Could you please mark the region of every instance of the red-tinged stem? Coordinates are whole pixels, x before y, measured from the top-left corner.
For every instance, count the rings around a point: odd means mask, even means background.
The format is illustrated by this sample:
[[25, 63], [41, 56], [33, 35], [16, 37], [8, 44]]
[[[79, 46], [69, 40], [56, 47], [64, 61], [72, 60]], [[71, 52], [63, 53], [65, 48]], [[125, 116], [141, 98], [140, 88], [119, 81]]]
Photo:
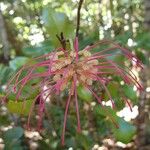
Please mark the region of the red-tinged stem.
[[116, 128], [119, 128], [119, 125], [115, 120], [110, 114], [106, 108], [104, 107], [101, 108], [104, 109], [104, 110], [107, 114], [111, 121], [112, 121]]
[[108, 89], [105, 85], [101, 80], [101, 78], [97, 76], [98, 80], [100, 83], [104, 88], [107, 94], [110, 99], [112, 104], [112, 108], [115, 108], [115, 105], [113, 100]]
[[130, 82], [129, 78], [125, 77], [127, 76], [123, 74], [123, 73], [119, 68], [114, 62], [110, 60], [105, 60], [107, 61], [111, 64], [116, 68], [116, 72], [117, 70], [119, 75], [120, 74], [126, 83], [130, 83]]
[[141, 61], [134, 55], [126, 48], [120, 46], [119, 44], [113, 43], [116, 47], [120, 48], [120, 50], [124, 51], [124, 52], [130, 59], [136, 63], [136, 65], [143, 69], [143, 67]]
[[114, 46], [116, 47], [111, 47], [104, 50], [102, 50], [99, 52], [93, 54], [92, 56], [95, 56], [100, 55], [105, 52], [113, 50], [114, 50], [118, 47]]
[[97, 74], [102, 75], [102, 74], [105, 75], [112, 74], [116, 74], [116, 72], [106, 72], [98, 71]]
[[100, 108], [104, 109], [104, 110], [107, 114], [111, 121], [112, 121], [116, 128], [119, 128], [119, 126], [112, 116], [111, 116], [106, 108], [102, 105], [101, 101], [95, 92], [93, 92], [91, 88], [86, 84], [81, 81], [83, 85], [91, 91], [93, 95], [101, 106], [103, 106]]
[[56, 82], [49, 79], [45, 80], [45, 79], [41, 81], [36, 85], [32, 87], [34, 91], [36, 88], [40, 88], [41, 90], [45, 85], [47, 87], [55, 85], [53, 84]]
[[36, 85], [32, 85], [32, 88], [33, 90], [37, 88], [42, 88], [44, 86], [48, 86], [53, 84], [55, 82], [53, 81], [52, 80], [48, 78], [46, 80], [45, 78], [41, 81], [39, 81]]
[[[14, 84], [14, 93], [18, 84], [20, 84], [22, 81], [25, 81], [28, 78], [27, 76], [30, 74], [31, 75], [30, 73], [31, 71], [28, 71], [29, 73], [26, 77], [23, 78], [23, 79], [21, 79], [20, 81], [18, 81], [20, 76], [22, 72], [25, 69], [25, 67], [22, 67], [18, 72], [13, 78], [11, 78], [11, 79], [6, 86], [7, 86], [6, 91], [10, 85], [15, 78], [17, 79], [15, 80], [15, 84]], [[40, 67], [36, 65], [33, 65], [31, 69], [33, 70], [33, 68], [36, 69], [37, 67]], [[40, 66], [47, 66], [46, 64], [40, 64]], [[30, 66], [31, 67], [31, 66]], [[32, 72], [33, 72], [33, 71]]]
[[79, 58], [78, 53], [78, 48], [79, 50], [78, 43], [78, 37], [75, 37], [74, 46], [75, 51], [76, 55], [76, 62], [78, 62], [78, 56]]
[[105, 85], [102, 80], [104, 79], [102, 79], [95, 74], [90, 72], [88, 73], [91, 74], [95, 76], [99, 82], [104, 88], [107, 94], [110, 99], [112, 104], [112, 108], [114, 108], [115, 107], [114, 102], [111, 96], [109, 91]]
[[[102, 58], [100, 59], [105, 59], [105, 61], [107, 61], [108, 64], [112, 64], [110, 65], [114, 66], [114, 69], [112, 68], [115, 72], [110, 73], [112, 72], [97, 72], [103, 74], [108, 74], [106, 73], [111, 74], [115, 74], [119, 75], [123, 78], [126, 83], [131, 83], [132, 82], [133, 84], [133, 80], [135, 82], [138, 89], [141, 90], [143, 89], [141, 85], [140, 85], [136, 79], [135, 75], [133, 73], [131, 74], [116, 64], [112, 61], [110, 60], [108, 60], [105, 58], [100, 57]], [[132, 80], [129, 78], [130, 76], [132, 78]], [[106, 62], [103, 62], [105, 65]], [[128, 74], [129, 76], [127, 76]], [[127, 72], [127, 75], [126, 74]]]
[[12, 77], [8, 82], [6, 86], [6, 92], [10, 86], [10, 85], [16, 77], [18, 78], [19, 73], [20, 75], [21, 70], [20, 70], [13, 76]]
[[56, 84], [56, 88], [58, 94], [59, 93], [61, 85], [64, 83], [65, 83], [66, 77], [67, 79], [67, 74], [69, 70], [65, 69], [68, 71], [65, 72], [64, 70], [63, 77], [64, 78], [59, 79]]
[[56, 53], [54, 53], [51, 60], [50, 59], [49, 68], [49, 74], [51, 74], [51, 70], [54, 57], [55, 57]]
[[28, 115], [27, 125], [27, 129], [30, 129], [30, 124], [31, 116], [35, 103], [37, 99], [40, 95], [40, 94], [36, 96], [33, 101]]
[[[38, 94], [34, 99], [33, 101], [28, 115], [27, 126], [28, 130], [30, 128], [30, 124], [31, 116], [35, 103], [38, 97], [42, 95], [44, 93], [50, 89], [45, 89], [47, 90], [42, 91], [42, 93]], [[53, 91], [54, 86], [53, 86], [49, 88], [51, 88], [51, 90], [49, 94]]]
[[[27, 81], [24, 85], [32, 79], [38, 78], [41, 77], [46, 77], [50, 75], [47, 73], [43, 73], [41, 74], [33, 74], [29, 76], [27, 76], [23, 78], [14, 85], [16, 87], [21, 83], [25, 81], [26, 79]], [[23, 86], [23, 84], [20, 85]]]
[[90, 50], [97, 47], [98, 45], [103, 44], [109, 44], [110, 42], [110, 41], [103, 39], [105, 40], [102, 40], [98, 42], [94, 43], [96, 44], [90, 45], [89, 46], [84, 49], [88, 51]]
[[[19, 74], [19, 77], [18, 75], [14, 85], [16, 88], [18, 84], [24, 81], [27, 77], [28, 76], [29, 76], [28, 72], [27, 74], [24, 78], [23, 77], [20, 81], [19, 78], [22, 72]], [[30, 68], [33, 70], [34, 67], [34, 70], [39, 67], [42, 66], [49, 66], [46, 64], [40, 64], [39, 66], [35, 65]], [[38, 74], [33, 74], [32, 74], [34, 78], [34, 75], [35, 75], [36, 78], [36, 75], [38, 76]], [[41, 72], [41, 76], [41, 78], [43, 74]], [[30, 71], [31, 70], [27, 71], [30, 72]], [[32, 77], [31, 75], [30, 77]], [[32, 72], [33, 72], [34, 71], [32, 71]], [[45, 74], [45, 73], [44, 72], [44, 74]], [[19, 81], [18, 82], [18, 80], [19, 80]], [[39, 75], [40, 75], [40, 74], [39, 74]]]
[[[33, 59], [32, 60], [32, 61], [30, 61], [20, 69], [12, 79], [8, 82], [6, 90], [7, 90], [10, 85], [15, 78], [16, 78], [16, 80], [14, 86], [14, 91], [16, 91], [16, 89], [17, 85], [23, 81], [24, 81], [29, 77], [24, 77], [22, 80], [18, 81], [21, 74], [23, 70], [31, 68], [31, 69], [34, 68], [35, 69], [42, 66], [49, 66], [49, 60], [44, 61], [36, 64], [35, 65], [31, 65], [28, 63], [33, 61], [34, 60], [36, 60], [41, 58], [45, 58], [47, 55], [47, 57], [52, 55], [53, 54], [54, 55], [56, 53], [52, 54], [54, 53], [50, 54], [48, 54], [41, 56], [37, 57]], [[37, 74], [37, 78], [38, 77], [42, 77], [43, 74], [38, 74], [40, 75], [38, 76]], [[46, 76], [48, 76], [48, 74], [44, 74]], [[34, 76], [35, 75], [31, 76], [34, 77]]]
[[[32, 60], [28, 61], [29, 62], [22, 66], [19, 71], [17, 73], [15, 73], [15, 75], [11, 78], [11, 80], [10, 79], [7, 85], [8, 88], [9, 86], [16, 77], [19, 78], [20, 75], [19, 74], [21, 74], [21, 72], [25, 69], [32, 67], [33, 65], [30, 65], [31, 62], [33, 62], [33, 60], [37, 60], [37, 59], [49, 57], [47, 57], [52, 55], [52, 53], [46, 54], [38, 57], [32, 58]], [[42, 65], [43, 63], [46, 63], [46, 62], [42, 62]], [[49, 62], [49, 60], [47, 62]], [[39, 65], [40, 65], [40, 64]], [[19, 76], [18, 76], [19, 75]]]
[[[136, 84], [138, 84], [136, 85], [137, 88], [138, 88], [139, 90], [142, 90], [143, 89], [142, 86], [138, 82], [133, 76], [126, 71], [125, 70], [122, 71], [122, 70], [120, 70], [120, 67], [117, 65], [112, 61], [111, 60], [107, 60], [109, 63], [112, 64], [116, 69], [118, 71], [118, 73], [120, 73], [121, 76], [121, 75], [125, 82], [130, 84], [132, 82], [133, 83], [133, 81], [134, 81]], [[133, 79], [133, 81], [129, 77], [131, 77]], [[129, 76], [126, 75], [125, 73], [127, 73]], [[137, 85], [139, 85], [137, 86]]]
[[61, 143], [64, 147], [65, 139], [65, 132], [66, 128], [67, 116], [70, 103], [72, 91], [74, 91], [73, 86], [73, 81], [72, 83], [70, 93], [67, 101], [66, 104], [64, 117], [63, 128], [61, 140]]
[[[124, 79], [123, 80], [129, 84], [130, 83], [135, 83], [138, 90], [143, 90], [143, 88], [137, 80], [134, 74], [131, 74], [125, 70], [120, 69], [122, 68], [117, 68], [122, 70], [119, 70], [123, 73], [117, 72], [119, 71], [116, 72], [115, 68], [110, 68], [113, 69], [112, 72], [104, 72], [100, 71], [99, 73], [99, 71], [96, 73], [101, 75], [102, 74], [107, 75], [108, 74], [112, 74], [120, 76]], [[127, 76], [126, 74], [127, 72]], [[128, 81], [127, 79], [128, 77]]]
[[95, 56], [91, 57], [93, 56], [86, 58], [88, 59], [84, 59], [83, 62], [86, 62], [84, 63], [94, 60], [103, 59], [107, 59], [105, 58], [111, 56], [114, 54], [105, 54], [103, 55], [97, 56]]
[[[140, 64], [142, 64], [138, 58], [134, 55], [126, 48], [122, 47], [118, 44], [113, 42], [114, 41], [106, 40], [102, 40], [98, 42], [91, 46], [89, 46], [84, 50], [88, 50], [87, 51], [92, 49], [96, 47], [101, 44], [112, 44], [117, 48], [118, 48], [125, 53], [126, 57], [127, 56], [132, 60], [141, 68], [142, 68], [144, 67]], [[103, 50], [99, 53], [102, 53], [110, 50], [108, 49], [104, 50]], [[134, 58], [136, 59], [133, 59]]]
[[[102, 103], [102, 101], [94, 91], [87, 85], [86, 84], [86, 88], [89, 89], [94, 96], [97, 100], [100, 105], [103, 106]], [[85, 86], [85, 85], [84, 84], [84, 86]]]
[[115, 67], [111, 65], [104, 65], [106, 66], [102, 65], [104, 66], [101, 65], [97, 66], [99, 65], [95, 65], [93, 66], [99, 69], [113, 69]]
[[57, 84], [56, 87], [56, 88], [58, 92], [56, 93], [59, 93], [61, 85], [66, 82], [64, 81], [67, 81], [68, 83], [71, 78], [71, 75], [70, 78], [67, 78], [67, 75], [71, 67], [71, 65], [68, 66], [68, 67], [64, 69], [63, 74], [63, 78], [58, 80], [56, 84]]
[[[104, 55], [100, 54], [102, 55], [98, 54], [100, 55], [95, 55], [95, 54], [84, 60], [88, 61], [86, 60], [90, 61], [93, 60], [97, 59], [96, 60], [102, 59], [106, 59], [107, 57], [115, 55], [115, 56], [120, 55], [124, 55], [121, 53], [116, 53], [118, 54], [114, 53], [116, 54], [113, 53], [111, 54], [102, 54]], [[103, 51], [99, 52], [100, 53]]]
[[32, 73], [34, 69], [35, 68], [33, 68], [26, 77], [27, 78], [23, 78], [25, 79], [21, 81], [23, 81], [19, 90], [17, 93], [16, 98], [16, 100], [18, 100], [21, 94], [21, 92], [23, 88], [28, 81], [28, 80], [30, 77], [30, 76]]
[[[131, 69], [128, 67], [127, 66], [124, 66], [128, 70], [127, 72], [126, 70], [121, 67], [119, 65], [117, 65], [124, 72], [127, 73], [129, 76], [132, 76], [132, 78], [134, 78], [135, 80], [137, 80], [137, 78]], [[111, 66], [105, 65], [105, 66], [102, 66], [102, 65], [94, 65], [94, 67], [96, 67], [101, 69], [104, 69], [109, 67], [111, 68], [112, 67], [113, 70], [114, 66], [111, 65]], [[129, 72], [131, 72], [131, 74]], [[128, 72], [128, 71], [130, 71]], [[108, 64], [108, 63], [107, 63]], [[132, 76], [133, 75], [133, 76]]]
[[39, 131], [42, 125], [42, 121], [44, 109], [45, 103], [42, 97], [41, 95], [40, 100], [38, 113], [39, 117], [37, 128]]
[[[63, 69], [53, 72], [51, 72], [51, 74], [49, 72], [39, 73], [33, 74], [29, 77], [27, 76], [20, 80], [17, 84], [17, 85], [14, 86], [16, 86], [21, 83], [23, 81], [27, 79], [28, 79], [28, 81], [32, 79], [38, 78], [41, 77], [49, 77], [50, 75], [62, 73], [62, 71], [63, 73], [66, 69], [67, 68]], [[64, 73], [64, 75], [66, 74], [68, 73]]]
[[131, 112], [133, 112], [132, 107], [129, 101], [125, 98], [122, 99], [127, 103], [127, 104], [130, 109]]
[[80, 118], [78, 105], [77, 92], [77, 86], [76, 85], [77, 81], [77, 77], [75, 73], [74, 78], [74, 87], [75, 101], [76, 108], [77, 120], [77, 125], [78, 125], [77, 130], [78, 132], [82, 132], [81, 131]]

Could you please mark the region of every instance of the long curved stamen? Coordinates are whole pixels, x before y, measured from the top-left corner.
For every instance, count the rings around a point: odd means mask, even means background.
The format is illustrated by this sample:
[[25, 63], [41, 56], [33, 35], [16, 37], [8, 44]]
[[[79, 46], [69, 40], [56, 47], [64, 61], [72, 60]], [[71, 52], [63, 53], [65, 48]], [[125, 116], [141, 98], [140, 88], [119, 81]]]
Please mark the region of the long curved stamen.
[[[87, 72], [87, 73], [92, 75], [96, 77], [97, 81], [103, 86], [107, 94], [110, 99], [112, 104], [112, 108], [116, 107], [115, 106], [114, 102], [108, 89], [103, 82], [103, 78], [102, 80], [100, 77], [93, 73]], [[95, 78], [94, 77], [94, 79], [95, 79]]]
[[101, 101], [97, 95], [87, 84], [83, 83], [82, 84], [89, 89], [98, 102], [102, 107], [100, 108], [104, 109], [108, 116], [115, 126], [117, 128], [119, 128], [119, 125], [118, 124], [114, 119], [108, 112], [108, 110], [104, 107], [103, 106], [101, 103]]
[[74, 88], [75, 102], [76, 107], [77, 121], [77, 125], [78, 125], [77, 130], [78, 132], [82, 132], [81, 131], [80, 118], [78, 105], [77, 92], [77, 88], [76, 83], [77, 85], [77, 78], [75, 73], [74, 78]]
[[[85, 50], [89, 51], [90, 50], [91, 50], [101, 44], [112, 44], [117, 48], [118, 48], [122, 51], [123, 51], [126, 56], [128, 56], [128, 58], [129, 58], [135, 62], [140, 68], [143, 68], [142, 64], [138, 58], [134, 55], [126, 48], [122, 47], [118, 44], [114, 43], [113, 41], [107, 40], [104, 40], [100, 41], [91, 46], [88, 46]], [[100, 52], [98, 53], [103, 53], [109, 51], [110, 51], [110, 49], [107, 49], [103, 50]], [[116, 50], [112, 48], [111, 50]]]
[[[98, 103], [102, 105], [102, 109], [106, 112], [117, 128], [118, 126], [116, 120], [113, 115], [110, 114], [109, 109], [105, 108], [102, 104], [103, 96], [99, 95], [93, 90], [92, 85], [97, 82], [99, 90], [103, 89], [108, 96], [109, 100], [111, 100], [112, 106], [114, 109], [114, 102], [108, 89], [106, 85], [114, 78], [108, 78], [111, 76], [118, 76], [122, 80], [128, 85], [135, 85], [139, 89], [143, 89], [139, 82], [132, 70], [128, 68], [123, 64], [117, 63], [109, 58], [113, 56], [118, 56], [122, 55], [129, 60], [135, 63], [137, 67], [142, 67], [139, 60], [127, 49], [120, 46], [120, 45], [108, 40], [103, 40], [96, 43], [94, 45], [85, 47], [83, 50], [79, 51], [78, 37], [76, 37], [74, 41], [74, 46], [73, 51], [67, 51], [62, 48], [57, 48], [58, 52], [56, 51], [34, 58], [21, 68], [13, 78], [8, 82], [6, 90], [7, 92], [6, 97], [10, 94], [11, 90], [9, 90], [9, 86], [14, 82], [14, 91], [16, 95], [16, 99], [19, 99], [21, 94], [21, 98], [25, 98], [23, 94], [24, 87], [29, 84], [33, 90], [41, 89], [38, 94], [33, 101], [31, 105], [30, 111], [28, 117], [27, 125], [29, 126], [32, 111], [38, 98], [39, 106], [38, 113], [39, 117], [38, 128], [40, 128], [42, 124], [42, 120], [45, 109], [45, 103], [49, 97], [53, 94], [59, 94], [65, 90], [69, 90], [68, 98], [66, 101], [66, 105], [65, 109], [63, 126], [61, 140], [62, 145], [64, 145], [66, 128], [67, 118], [71, 97], [74, 97], [75, 108], [76, 112], [77, 124], [77, 131], [81, 132], [81, 130], [78, 99], [77, 90], [78, 83], [82, 85], [90, 91]], [[105, 46], [105, 44], [110, 44], [109, 47], [98, 52], [92, 54], [90, 51], [94, 48], [101, 46]], [[132, 110], [131, 106], [128, 100], [124, 99], [125, 102], [129, 107]], [[111, 53], [115, 51], [116, 49], [118, 53]]]
[[27, 129], [31, 128], [30, 127], [30, 124], [31, 116], [33, 109], [37, 99], [41, 96], [47, 91], [50, 90], [49, 94], [54, 90], [54, 86], [53, 86], [51, 87], [49, 88], [51, 89], [47, 89], [43, 91], [41, 92], [43, 93], [38, 94], [34, 99], [31, 106], [28, 116], [27, 125]]
[[71, 88], [68, 99], [66, 103], [65, 111], [64, 118], [63, 127], [61, 140], [61, 144], [64, 145], [65, 137], [66, 124], [67, 120], [67, 116], [70, 103], [72, 92], [74, 91], [73, 86], [73, 81], [71, 87]]

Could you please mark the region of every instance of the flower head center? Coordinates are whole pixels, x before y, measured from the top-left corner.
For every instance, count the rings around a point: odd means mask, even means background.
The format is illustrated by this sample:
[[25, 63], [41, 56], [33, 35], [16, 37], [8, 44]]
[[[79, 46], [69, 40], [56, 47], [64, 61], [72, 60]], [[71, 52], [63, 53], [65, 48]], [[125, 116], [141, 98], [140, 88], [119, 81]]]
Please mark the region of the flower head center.
[[93, 78], [91, 74], [97, 72], [97, 69], [93, 66], [98, 64], [98, 60], [96, 60], [86, 61], [90, 58], [91, 54], [91, 53], [85, 50], [82, 50], [78, 52], [79, 58], [78, 62], [77, 60], [76, 62], [76, 53], [73, 51], [70, 52], [68, 56], [69, 57], [65, 57], [64, 52], [57, 52], [55, 58], [56, 56], [56, 64], [55, 62], [53, 66], [52, 64], [52, 71], [56, 72], [57, 73], [53, 76], [53, 80], [57, 83], [61, 81], [62, 80], [61, 90], [63, 90], [68, 86], [69, 82], [73, 77], [76, 73], [77, 77], [77, 86], [80, 82], [85, 83], [89, 85], [92, 85], [94, 79]]

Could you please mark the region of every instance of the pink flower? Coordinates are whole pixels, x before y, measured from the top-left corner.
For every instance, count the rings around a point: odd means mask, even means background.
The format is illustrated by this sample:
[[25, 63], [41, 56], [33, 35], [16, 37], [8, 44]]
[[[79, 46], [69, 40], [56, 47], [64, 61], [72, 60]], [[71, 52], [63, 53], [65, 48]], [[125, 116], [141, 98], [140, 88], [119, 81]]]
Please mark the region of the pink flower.
[[[92, 87], [96, 81], [99, 85], [99, 86], [103, 88], [107, 94], [112, 103], [112, 107], [114, 107], [114, 103], [106, 84], [110, 82], [109, 76], [116, 76], [121, 77], [125, 84], [131, 85], [135, 85], [139, 91], [143, 89], [136, 77], [130, 68], [118, 64], [112, 60], [108, 58], [114, 55], [123, 55], [129, 60], [135, 62], [136, 66], [142, 68], [142, 66], [140, 62], [130, 51], [111, 41], [105, 40], [100, 41], [93, 45], [85, 47], [84, 49], [79, 51], [78, 44], [78, 39], [76, 36], [74, 43], [74, 50], [64, 50], [62, 47], [50, 53], [33, 59], [32, 61], [37, 63], [29, 63], [23, 66], [18, 72], [10, 81], [7, 86], [7, 93], [6, 98], [11, 91], [9, 88], [12, 83], [13, 85], [13, 89], [16, 94], [16, 100], [21, 98], [23, 88], [31, 81], [39, 78], [40, 80], [34, 88], [38, 88], [40, 92], [35, 98], [28, 118], [28, 125], [29, 125], [31, 113], [37, 99], [39, 99], [39, 117], [40, 117], [38, 125], [39, 127], [41, 126], [42, 118], [44, 112], [46, 100], [53, 94], [59, 94], [65, 90], [69, 91], [68, 92], [68, 98], [66, 101], [66, 103], [62, 135], [62, 143], [64, 146], [64, 141], [68, 111], [70, 102], [74, 96], [76, 112], [77, 122], [77, 131], [79, 132], [81, 131], [80, 122], [80, 117], [79, 112], [78, 101], [77, 86], [81, 85], [90, 90], [97, 102], [101, 104], [102, 100], [93, 90]], [[109, 45], [113, 47], [111, 47], [95, 53], [92, 53], [92, 50], [98, 46], [102, 46], [104, 45]], [[41, 72], [36, 71], [43, 66], [44, 70]], [[116, 51], [116, 49], [120, 51], [120, 53], [111, 53]], [[129, 102], [126, 101], [129, 106], [131, 107]], [[26, 75], [22, 75], [24, 71]]]

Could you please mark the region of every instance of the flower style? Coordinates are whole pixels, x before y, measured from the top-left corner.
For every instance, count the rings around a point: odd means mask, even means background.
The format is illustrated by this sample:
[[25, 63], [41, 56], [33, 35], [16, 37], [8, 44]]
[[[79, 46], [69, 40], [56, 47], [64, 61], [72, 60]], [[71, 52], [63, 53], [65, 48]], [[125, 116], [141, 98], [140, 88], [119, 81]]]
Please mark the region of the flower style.
[[[62, 134], [61, 142], [64, 146], [64, 140], [66, 127], [67, 117], [69, 106], [71, 99], [74, 96], [77, 120], [77, 131], [79, 132], [81, 131], [79, 109], [78, 105], [77, 86], [81, 85], [89, 90], [93, 95], [99, 104], [103, 103], [102, 102], [102, 98], [95, 93], [92, 88], [95, 82], [104, 89], [112, 103], [112, 107], [116, 106], [115, 105], [108, 89], [106, 83], [110, 82], [109, 76], [116, 76], [121, 77], [125, 84], [131, 85], [135, 85], [138, 90], [142, 90], [142, 87], [138, 81], [136, 77], [130, 68], [123, 66], [123, 67], [115, 62], [108, 58], [114, 55], [123, 55], [131, 61], [133, 61], [136, 66], [142, 68], [142, 66], [140, 62], [130, 51], [111, 41], [105, 40], [100, 41], [93, 45], [85, 47], [84, 49], [79, 51], [78, 44], [78, 39], [76, 36], [74, 43], [74, 49], [69, 51], [62, 48], [59, 48], [51, 53], [32, 59], [37, 62], [32, 64], [31, 63], [24, 65], [10, 81], [7, 86], [7, 93], [6, 98], [11, 91], [9, 88], [13, 83], [13, 91], [16, 95], [16, 100], [20, 99], [24, 87], [31, 81], [35, 79], [41, 79], [36, 86], [35, 84], [35, 88], [38, 88], [40, 92], [35, 98], [33, 102], [31, 110], [28, 117], [28, 125], [29, 125], [31, 113], [37, 99], [39, 97], [39, 111], [38, 109], [40, 119], [38, 125], [40, 127], [44, 111], [45, 105], [46, 100], [53, 94], [59, 94], [65, 90], [69, 91], [68, 92], [68, 99], [66, 100], [66, 104], [64, 118]], [[98, 52], [92, 53], [93, 49], [100, 45], [108, 45], [109, 43], [112, 47], [102, 50]], [[40, 72], [36, 71], [41, 67], [45, 69]], [[120, 53], [110, 53], [116, 50], [120, 50]], [[129, 106], [131, 107], [129, 102], [126, 101]], [[22, 75], [24, 71], [26, 75]]]

